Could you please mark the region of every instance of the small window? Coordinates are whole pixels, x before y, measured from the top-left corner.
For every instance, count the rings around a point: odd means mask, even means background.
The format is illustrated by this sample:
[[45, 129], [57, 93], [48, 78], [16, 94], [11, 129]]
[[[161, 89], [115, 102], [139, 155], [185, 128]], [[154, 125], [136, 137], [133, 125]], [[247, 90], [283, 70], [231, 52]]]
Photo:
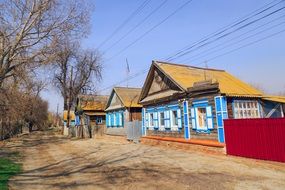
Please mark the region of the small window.
[[102, 124], [103, 122], [102, 117], [97, 117], [97, 124]]
[[155, 114], [151, 113], [149, 115], [149, 123], [150, 127], [153, 127], [154, 125], [154, 115]]
[[165, 124], [164, 118], [165, 120], [164, 116], [164, 112], [160, 112], [160, 125], [162, 126], [166, 125]]
[[173, 111], [172, 112], [172, 125], [174, 126], [178, 126], [178, 117], [177, 110]]
[[235, 114], [235, 118], [259, 118], [260, 116], [258, 108], [258, 102], [256, 101], [235, 101], [234, 106]]

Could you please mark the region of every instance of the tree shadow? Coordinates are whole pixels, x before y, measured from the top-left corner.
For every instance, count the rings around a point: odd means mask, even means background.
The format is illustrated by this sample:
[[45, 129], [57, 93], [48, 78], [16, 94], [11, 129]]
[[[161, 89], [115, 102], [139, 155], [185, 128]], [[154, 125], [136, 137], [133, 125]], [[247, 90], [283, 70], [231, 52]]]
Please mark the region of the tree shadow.
[[[91, 187], [105, 189], [114, 189], [114, 187], [124, 189], [132, 186], [130, 185], [140, 185], [140, 187], [155, 187], [158, 189], [174, 189], [177, 184], [189, 189], [225, 189], [229, 188], [228, 184], [233, 184], [244, 180], [261, 181], [265, 178], [258, 178], [247, 175], [237, 176], [229, 172], [197, 171], [185, 171], [182, 167], [178, 167], [176, 164], [152, 162], [155, 159], [161, 159], [163, 155], [160, 149], [150, 148], [148, 149], [141, 146], [137, 146], [133, 149], [127, 151], [115, 150], [110, 150], [110, 152], [102, 154], [102, 150], [108, 147], [101, 143], [97, 143], [95, 149], [86, 153], [75, 153], [64, 159], [40, 167], [25, 171], [11, 180], [12, 185], [18, 188], [27, 186], [31, 189], [39, 185], [49, 188], [58, 188], [58, 189]], [[29, 140], [25, 139], [22, 142], [26, 144], [15, 146], [18, 148], [23, 148], [39, 146], [51, 141], [57, 144], [66, 142], [66, 138], [50, 136], [38, 142], [37, 138]], [[128, 145], [117, 145], [120, 146], [130, 146]]]

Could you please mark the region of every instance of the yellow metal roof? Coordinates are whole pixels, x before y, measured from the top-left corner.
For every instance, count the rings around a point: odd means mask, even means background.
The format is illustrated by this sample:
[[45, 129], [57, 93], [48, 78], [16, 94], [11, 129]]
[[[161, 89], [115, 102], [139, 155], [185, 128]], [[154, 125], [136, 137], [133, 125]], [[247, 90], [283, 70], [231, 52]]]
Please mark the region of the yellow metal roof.
[[141, 91], [141, 88], [137, 88], [119, 87], [114, 87], [114, 90], [115, 92], [118, 96], [126, 108], [127, 107], [143, 107], [138, 102]]
[[182, 89], [187, 90], [187, 88], [191, 88], [195, 82], [199, 82], [207, 80], [212, 80], [212, 82], [218, 82], [221, 93], [225, 94], [229, 96], [242, 96], [255, 97], [262, 96], [262, 92], [254, 88], [248, 84], [240, 80], [223, 70], [219, 70], [204, 68], [193, 67], [185, 65], [181, 65], [169, 63], [154, 61], [155, 64], [171, 79], [179, 85]]
[[285, 97], [283, 96], [265, 96], [261, 98], [265, 100], [281, 103], [284, 103], [285, 105]]
[[100, 95], [79, 95], [80, 103], [80, 105], [83, 111], [104, 111], [108, 100], [108, 96]]

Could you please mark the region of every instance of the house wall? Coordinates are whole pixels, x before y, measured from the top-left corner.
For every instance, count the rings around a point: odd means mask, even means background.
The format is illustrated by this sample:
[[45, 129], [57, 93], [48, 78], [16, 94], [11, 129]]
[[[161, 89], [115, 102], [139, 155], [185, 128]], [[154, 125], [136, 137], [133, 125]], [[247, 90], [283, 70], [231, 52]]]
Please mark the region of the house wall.
[[126, 134], [126, 128], [124, 125], [125, 123], [128, 119], [128, 110], [124, 109], [120, 109], [116, 110], [108, 111], [106, 114], [106, 134], [111, 135], [121, 136], [125, 136]]
[[[217, 140], [218, 136], [217, 131], [216, 109], [215, 103], [215, 99], [214, 98], [218, 95], [216, 94], [205, 94], [207, 95], [196, 96], [192, 98], [191, 97], [188, 101], [189, 108], [188, 106], [189, 112], [190, 134], [190, 138], [197, 139], [204, 139]], [[211, 110], [211, 116], [210, 114], [207, 116], [208, 120], [207, 122], [211, 122], [212, 119], [212, 126], [210, 126], [211, 124], [206, 123], [207, 127], [207, 129], [206, 130], [202, 130], [196, 127], [195, 126], [194, 122], [197, 122], [197, 118], [194, 118], [193, 111], [196, 107], [209, 108], [210, 106]]]
[[235, 102], [243, 103], [250, 102], [257, 102], [258, 106], [258, 108], [257, 106], [259, 116], [245, 116], [248, 118], [262, 118], [264, 115], [262, 109], [263, 111], [262, 101], [258, 98], [247, 98], [231, 97], [227, 97], [227, 105], [228, 117], [229, 119], [233, 119], [238, 118], [235, 116], [235, 112], [237, 111], [234, 105]]
[[[171, 102], [167, 102], [155, 105], [156, 104], [152, 105], [145, 106], [144, 127], [145, 125], [146, 131], [146, 135], [151, 136], [153, 135], [158, 136], [162, 136], [183, 137], [184, 135], [184, 131], [182, 123], [182, 115], [181, 106], [178, 101], [173, 101]], [[177, 117], [174, 116], [175, 113]]]
[[[246, 105], [246, 109], [247, 117], [258, 117], [262, 118], [276, 106], [276, 103], [262, 101], [258, 98], [237, 98], [221, 96], [218, 94], [214, 93], [212, 94], [205, 94], [187, 98], [188, 106], [188, 112], [185, 116], [183, 100], [185, 99], [179, 99], [161, 103], [144, 106], [145, 113], [143, 125], [143, 131], [145, 125], [145, 135], [152, 136], [164, 136], [181, 138], [218, 140], [220, 142], [224, 142], [224, 138], [223, 119], [235, 118], [235, 116], [237, 109], [234, 103], [241, 103], [242, 105]], [[159, 113], [163, 112], [165, 116], [165, 123], [169, 122], [167, 115], [172, 108], [179, 111], [179, 127], [176, 128], [166, 124], [164, 126], [160, 125]], [[157, 113], [153, 116], [155, 120], [152, 127], [149, 123], [150, 113]], [[279, 107], [271, 117], [281, 117], [281, 110]], [[186, 136], [187, 128], [187, 123], [185, 123], [185, 117], [188, 117], [189, 125], [190, 137]], [[197, 121], [200, 121], [197, 112], [201, 118], [204, 118], [203, 127], [198, 127]], [[254, 105], [252, 109], [247, 107], [248, 103], [250, 105]], [[201, 114], [201, 110], [207, 111]]]
[[121, 128], [119, 127], [124, 127], [124, 123], [127, 121], [125, 120], [129, 118], [125, 116], [128, 116], [128, 113], [126, 109], [119, 109], [117, 110], [108, 111], [106, 114], [106, 125], [107, 129], [109, 127], [116, 127]]
[[[145, 135], [150, 136], [162, 136], [182, 138], [205, 139], [217, 140], [218, 138], [217, 128], [215, 98], [218, 94], [207, 94], [209, 95], [204, 95], [188, 98], [187, 102], [188, 102], [187, 106], [188, 111], [185, 115], [184, 107], [185, 107], [183, 99], [178, 100], [174, 100], [158, 104], [155, 104], [144, 106], [145, 114], [144, 119], [144, 123], [146, 130]], [[172, 110], [179, 110], [179, 127], [171, 127], [171, 125], [167, 127], [161, 126], [159, 122], [154, 123], [153, 127], [149, 125], [150, 117], [149, 113], [156, 113], [163, 112], [167, 115], [167, 111], [171, 111]], [[207, 127], [206, 129], [202, 130], [194, 125], [193, 124], [196, 118], [193, 114], [193, 110], [197, 109], [201, 107], [207, 109], [205, 108], [210, 108], [211, 112], [207, 113], [207, 117], [206, 122], [210, 123], [206, 123]], [[190, 137], [186, 135], [187, 129], [187, 122], [188, 120], [188, 124], [190, 133]], [[187, 120], [184, 119], [187, 117]], [[167, 121], [167, 118], [164, 120]], [[159, 115], [158, 118], [159, 121]]]
[[142, 108], [130, 108], [129, 111], [130, 109], [129, 113], [129, 117], [128, 121], [134, 121], [136, 120], [141, 121], [142, 119]]

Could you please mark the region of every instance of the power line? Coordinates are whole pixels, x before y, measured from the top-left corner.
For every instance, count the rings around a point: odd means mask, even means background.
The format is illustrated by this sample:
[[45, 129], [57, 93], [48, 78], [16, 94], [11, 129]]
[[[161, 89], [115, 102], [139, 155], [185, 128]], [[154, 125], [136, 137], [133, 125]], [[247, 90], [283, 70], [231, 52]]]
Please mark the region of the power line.
[[104, 41], [99, 44], [98, 49], [104, 45], [118, 33], [126, 24], [142, 11], [147, 5], [148, 4], [149, 4], [151, 0], [145, 0], [136, 10], [129, 15], [125, 21], [123, 21], [123, 23], [118, 26], [112, 34], [111, 32], [111, 35], [107, 37]]
[[[241, 40], [234, 42], [219, 49], [215, 50], [217, 48], [235, 40], [240, 38], [241, 37], [254, 31], [267, 25], [272, 23], [285, 17], [285, 15], [283, 15], [279, 17], [268, 22], [257, 27], [239, 35], [234, 38], [231, 39], [225, 42], [219, 44], [213, 47], [201, 52], [197, 54], [182, 60], [180, 61], [182, 62], [189, 61], [189, 60], [193, 61], [198, 59], [203, 56], [203, 57], [205, 56], [221, 50], [226, 48], [230, 46], [248, 39], [254, 37], [259, 34], [260, 34], [277, 27], [285, 23], [285, 22], [282, 22], [278, 24], [271, 26], [258, 32], [254, 34], [241, 39]], [[214, 50], [215, 51], [210, 51], [210, 50]], [[198, 57], [199, 58], [197, 58], [194, 57]], [[210, 53], [207, 53], [208, 52]]]
[[177, 57], [172, 57], [171, 59], [167, 59], [167, 61], [171, 61], [177, 59], [186, 55], [192, 52], [205, 46], [215, 42], [228, 36], [249, 26], [258, 22], [259, 21], [264, 19], [270, 16], [279, 12], [285, 8], [285, 7], [282, 7], [265, 15], [252, 21], [241, 26], [235, 29], [234, 30], [220, 36], [210, 41], [204, 43], [200, 45], [193, 49], [193, 45], [191, 48], [187, 49], [186, 49], [184, 53], [180, 53], [180, 55], [175, 56]]
[[[254, 41], [247, 44], [243, 45], [239, 47], [224, 53], [216, 56], [209, 59], [207, 59], [207, 62], [218, 58], [234, 52], [241, 49], [257, 43], [265, 40], [275, 36], [284, 32], [285, 32], [285, 29], [282, 30], [277, 32]], [[150, 69], [145, 69], [147, 70], [143, 70], [133, 75], [128, 78], [126, 78], [120, 81], [119, 82], [102, 89], [97, 92], [102, 92], [108, 89], [110, 89], [117, 85], [121, 84], [127, 81], [131, 80], [140, 76], [143, 74], [144, 74]], [[204, 61], [192, 66], [197, 66], [201, 65], [205, 63], [205, 61]]]
[[[265, 40], [280, 34], [284, 32], [285, 32], [285, 29], [282, 30], [277, 32], [276, 32], [272, 34], [268, 35], [264, 37], [249, 43], [241, 46], [239, 47], [224, 53], [216, 56], [209, 59], [207, 59], [207, 61], [211, 61], [218, 58], [234, 52], [241, 49], [257, 43]], [[193, 66], [197, 66], [200, 65], [204, 63], [204, 61], [200, 63]]]
[[124, 39], [131, 33], [140, 26], [146, 21], [164, 5], [169, 1], [167, 0], [165, 0], [161, 3], [153, 10], [143, 19], [137, 24], [132, 28], [124, 35], [119, 39], [107, 48], [106, 49], [104, 52], [104, 54], [115, 46]]
[[137, 76], [141, 76], [141, 75], [146, 73], [149, 69], [148, 68], [143, 70], [142, 70], [122, 80], [109, 86], [103, 88], [96, 92], [100, 92], [99, 93], [112, 88], [116, 86], [124, 83], [130, 80], [139, 77]]
[[122, 53], [130, 47], [137, 43], [140, 40], [155, 29], [159, 26], [165, 22], [170, 18], [175, 15], [175, 14], [186, 6], [191, 2], [194, 0], [189, 0], [183, 4], [170, 14], [158, 23], [144, 33], [135, 40], [120, 51], [116, 54], [107, 60], [109, 61], [116, 57]]
[[[284, 32], [284, 30], [281, 31], [268, 36], [262, 38], [253, 42], [246, 44], [235, 49], [227, 52], [223, 54], [216, 56], [206, 61], [212, 60], [238, 50], [251, 45], [259, 42], [274, 36], [280, 33]], [[121, 84], [125, 82], [133, 79], [144, 74], [149, 70], [147, 69], [134, 74], [134, 75], [131, 76], [120, 81], [119, 82], [107, 87], [100, 90], [99, 92], [104, 91], [117, 85]], [[260, 20], [265, 18], [275, 13], [280, 11], [281, 10], [285, 8], [283, 7], [270, 13], [258, 19], [256, 19], [255, 22], [257, 22], [256, 20]], [[247, 23], [245, 27], [247, 27], [251, 24]], [[277, 1], [274, 1], [268, 4], [267, 5], [271, 4]], [[261, 12], [263, 13], [265, 9], [259, 12]], [[269, 10], [269, 8], [266, 8], [266, 10]], [[260, 26], [256, 28], [260, 28], [262, 26]], [[283, 0], [278, 3], [285, 1]], [[276, 4], [272, 6], [269, 7], [272, 7], [276, 5]], [[251, 23], [255, 21], [253, 21], [249, 22]], [[262, 32], [257, 32], [259, 33], [263, 32], [261, 31]], [[201, 64], [205, 62], [200, 63]], [[259, 8], [258, 10], [260, 10]], [[248, 18], [247, 20], [249, 20]], [[243, 33], [242, 35], [244, 35]], [[209, 34], [208, 36], [210, 36]], [[264, 6], [263, 7], [264, 9]]]
[[[279, 1], [279, 2], [275, 3], [277, 0], [275, 0], [261, 7], [250, 13], [245, 16], [238, 19], [232, 23], [212, 33], [193, 43], [188, 45], [174, 53], [174, 55], [169, 56], [166, 58], [161, 59], [164, 60], [173, 60], [171, 59], [181, 54], [185, 51], [189, 50], [194, 47], [209, 40], [210, 39], [215, 37], [235, 27], [240, 24], [245, 22], [250, 19], [270, 9], [284, 1], [284, 0]], [[275, 4], [273, 4], [274, 2]], [[274, 5], [271, 5], [272, 4]], [[269, 6], [270, 5], [272, 6]]]

